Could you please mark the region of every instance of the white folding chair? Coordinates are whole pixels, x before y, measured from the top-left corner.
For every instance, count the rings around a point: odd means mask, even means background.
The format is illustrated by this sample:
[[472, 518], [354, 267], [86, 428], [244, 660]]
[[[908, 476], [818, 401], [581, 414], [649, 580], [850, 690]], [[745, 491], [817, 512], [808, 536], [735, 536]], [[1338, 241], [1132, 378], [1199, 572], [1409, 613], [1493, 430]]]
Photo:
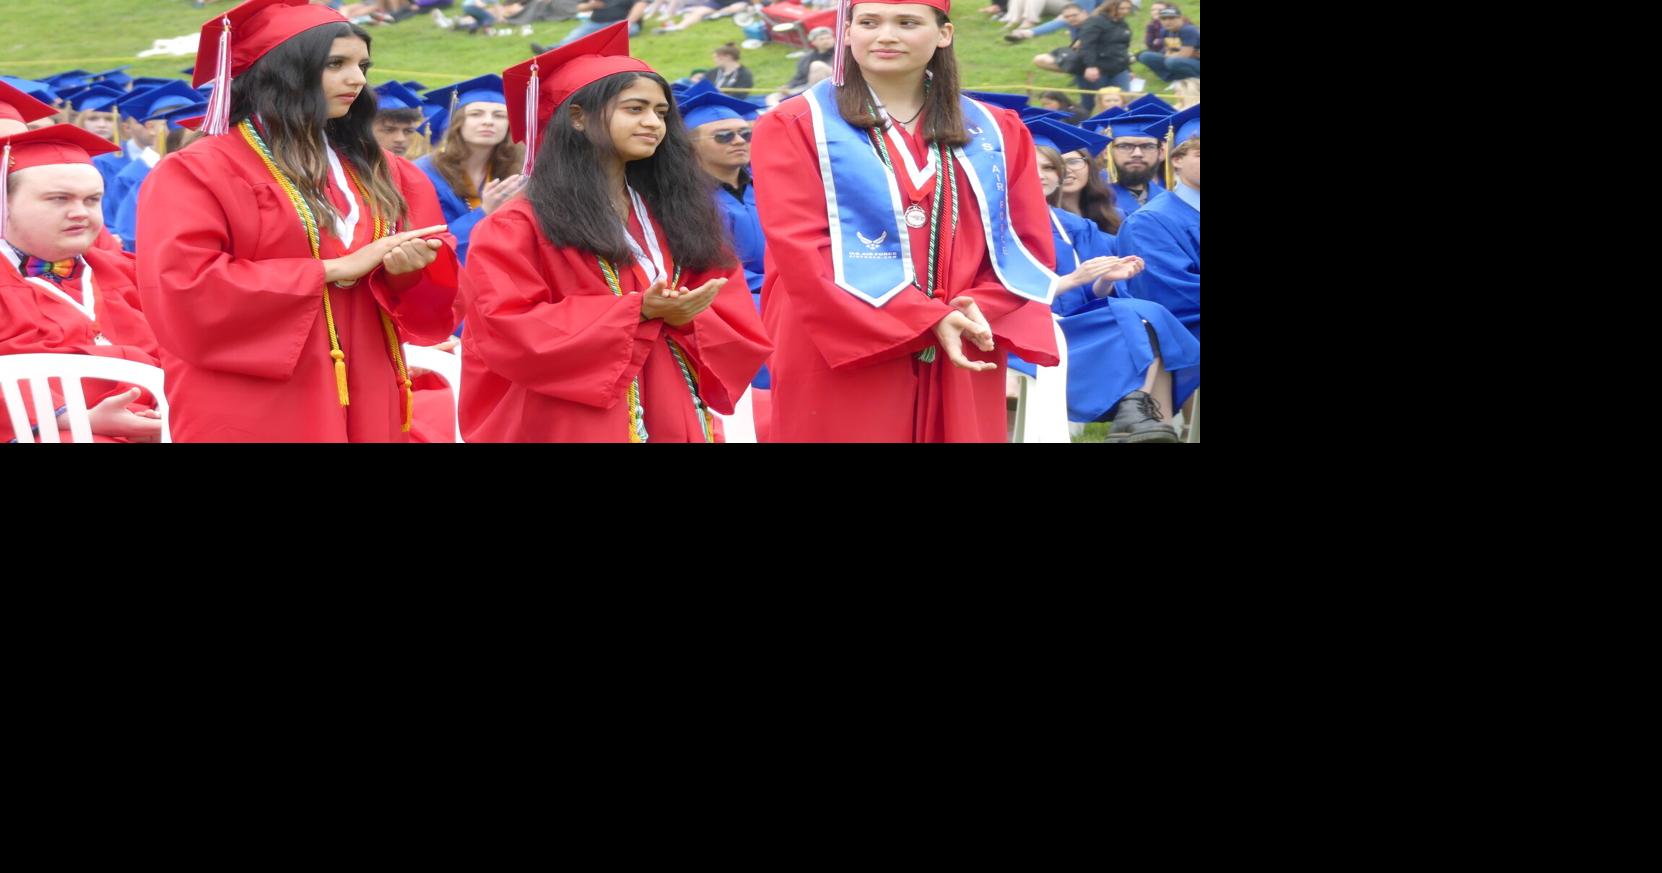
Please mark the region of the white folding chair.
[[1058, 323], [1053, 317], [1053, 327], [1061, 364], [1055, 367], [1038, 367], [1038, 379], [1032, 379], [1022, 374], [1017, 373], [1018, 391], [1013, 442], [1036, 443], [1071, 443], [1067, 404], [1067, 376], [1068, 366], [1066, 341]]
[[407, 367], [420, 367], [431, 371], [440, 377], [450, 389], [453, 401], [454, 443], [464, 443], [459, 422], [459, 397], [462, 366], [461, 361], [462, 346], [458, 340], [453, 352], [444, 352], [433, 348], [416, 346], [407, 343], [403, 345], [403, 355]]
[[49, 379], [59, 379], [73, 443], [93, 443], [85, 397], [81, 384], [82, 379], [101, 379], [125, 383], [146, 389], [155, 398], [162, 423], [161, 442], [172, 442], [168, 421], [169, 409], [164, 390], [164, 372], [159, 368], [134, 361], [93, 355], [61, 354], [24, 354], [0, 356], [0, 388], [15, 436], [19, 443], [35, 442], [18, 383], [29, 383], [39, 429], [38, 440], [42, 443], [61, 443], [54, 415]]

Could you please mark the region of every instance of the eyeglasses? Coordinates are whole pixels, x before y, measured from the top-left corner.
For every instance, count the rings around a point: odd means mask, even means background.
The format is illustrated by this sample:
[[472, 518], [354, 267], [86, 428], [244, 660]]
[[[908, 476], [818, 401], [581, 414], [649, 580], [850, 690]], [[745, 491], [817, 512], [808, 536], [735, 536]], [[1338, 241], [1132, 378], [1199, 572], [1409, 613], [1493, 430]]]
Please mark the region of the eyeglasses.
[[1123, 154], [1130, 154], [1140, 150], [1152, 153], [1157, 153], [1160, 148], [1159, 143], [1149, 144], [1115, 143], [1111, 147], [1117, 152]]
[[1090, 163], [1083, 158], [1075, 157], [1070, 157], [1063, 160], [1064, 165], [1069, 168], [1075, 169], [1087, 167]]
[[709, 135], [709, 138], [720, 144], [729, 144], [733, 143], [735, 136], [740, 137], [746, 143], [751, 142], [753, 135], [753, 131], [749, 129], [742, 130], [731, 130], [714, 133]]

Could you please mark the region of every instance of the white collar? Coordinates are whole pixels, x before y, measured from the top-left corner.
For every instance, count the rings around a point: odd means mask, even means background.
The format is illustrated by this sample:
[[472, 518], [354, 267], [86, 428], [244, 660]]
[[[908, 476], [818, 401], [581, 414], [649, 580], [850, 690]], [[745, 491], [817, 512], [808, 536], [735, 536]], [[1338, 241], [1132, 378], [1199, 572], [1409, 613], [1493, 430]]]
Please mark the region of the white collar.
[[349, 213], [343, 217], [336, 215], [336, 236], [341, 240], [343, 247], [350, 248], [361, 213], [360, 206], [352, 187], [344, 171], [341, 161], [325, 135], [325, 151], [333, 177], [337, 186], [343, 193], [349, 205]]
[[642, 229], [650, 256], [643, 252], [628, 230], [627, 223], [624, 223], [624, 234], [631, 253], [647, 275], [648, 283], [656, 282], [661, 276], [668, 282], [661, 250], [649, 215], [642, 199], [632, 187], [627, 187], [634, 213]]

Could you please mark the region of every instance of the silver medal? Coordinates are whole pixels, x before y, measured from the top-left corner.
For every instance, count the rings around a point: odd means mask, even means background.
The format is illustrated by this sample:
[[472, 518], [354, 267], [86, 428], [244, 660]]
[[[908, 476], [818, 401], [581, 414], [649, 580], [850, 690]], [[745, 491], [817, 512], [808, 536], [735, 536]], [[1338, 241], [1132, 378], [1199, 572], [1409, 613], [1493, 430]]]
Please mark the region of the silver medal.
[[908, 207], [905, 213], [905, 220], [909, 227], [916, 228], [922, 228], [927, 222], [927, 218], [925, 212], [917, 205], [915, 204]]

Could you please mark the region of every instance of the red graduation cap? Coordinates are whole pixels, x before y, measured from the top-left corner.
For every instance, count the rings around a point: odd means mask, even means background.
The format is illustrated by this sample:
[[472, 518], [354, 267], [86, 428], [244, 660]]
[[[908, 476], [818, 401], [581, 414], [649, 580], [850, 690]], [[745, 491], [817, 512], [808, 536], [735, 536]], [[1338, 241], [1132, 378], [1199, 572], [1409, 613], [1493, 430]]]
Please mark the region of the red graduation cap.
[[232, 79], [245, 72], [264, 55], [286, 40], [314, 27], [348, 22], [338, 11], [302, 0], [248, 0], [214, 17], [202, 26], [192, 85], [198, 87], [212, 79], [215, 83], [203, 131], [210, 134], [224, 133], [228, 126]]
[[605, 77], [624, 72], [655, 72], [648, 64], [629, 56], [628, 22], [620, 22], [502, 71], [512, 140], [526, 143], [526, 153], [522, 173], [529, 175], [533, 167], [538, 135], [558, 108], [576, 91]]
[[52, 115], [56, 112], [52, 107], [25, 93], [4, 81], [0, 81], [0, 119], [10, 120], [25, 123]]
[[91, 156], [120, 150], [109, 141], [75, 125], [62, 123], [0, 138], [0, 234], [4, 231], [7, 210], [8, 188], [7, 178], [11, 173], [36, 167], [59, 164], [79, 164], [92, 165]]

